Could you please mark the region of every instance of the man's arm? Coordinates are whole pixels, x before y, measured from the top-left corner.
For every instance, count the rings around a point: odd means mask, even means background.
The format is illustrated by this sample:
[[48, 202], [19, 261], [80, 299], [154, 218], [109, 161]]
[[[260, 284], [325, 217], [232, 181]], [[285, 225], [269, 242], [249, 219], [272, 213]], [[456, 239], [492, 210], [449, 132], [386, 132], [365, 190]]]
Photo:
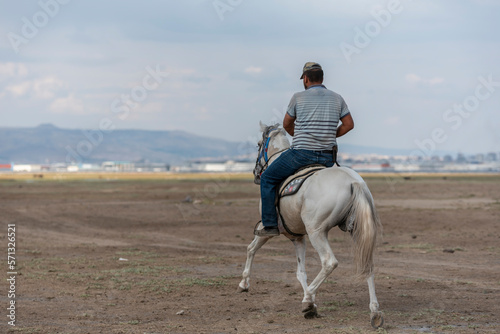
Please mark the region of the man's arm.
[[343, 136], [344, 135], [354, 128], [354, 122], [350, 113], [349, 113], [341, 119], [342, 124], [337, 128], [336, 138]]
[[287, 132], [289, 134], [293, 137], [294, 133], [294, 129], [295, 125], [294, 123], [296, 118], [291, 116], [287, 113], [286, 112], [283, 122], [283, 127]]

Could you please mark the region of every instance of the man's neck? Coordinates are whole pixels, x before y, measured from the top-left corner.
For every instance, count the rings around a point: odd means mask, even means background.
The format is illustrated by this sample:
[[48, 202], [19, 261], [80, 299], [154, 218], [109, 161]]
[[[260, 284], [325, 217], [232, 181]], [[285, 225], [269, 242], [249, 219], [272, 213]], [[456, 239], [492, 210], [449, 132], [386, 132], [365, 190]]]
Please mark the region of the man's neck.
[[322, 82], [317, 82], [315, 83], [310, 83], [307, 85], [306, 90], [314, 86], [322, 86]]

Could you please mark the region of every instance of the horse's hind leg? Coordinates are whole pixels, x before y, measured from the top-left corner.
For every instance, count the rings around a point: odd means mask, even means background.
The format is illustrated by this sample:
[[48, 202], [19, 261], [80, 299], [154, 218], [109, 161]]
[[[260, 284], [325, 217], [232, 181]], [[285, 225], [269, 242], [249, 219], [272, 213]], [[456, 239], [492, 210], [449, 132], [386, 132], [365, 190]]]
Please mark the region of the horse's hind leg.
[[384, 322], [382, 312], [379, 311], [379, 306], [375, 292], [374, 276], [373, 274], [369, 276], [367, 280], [369, 289], [370, 300], [371, 320], [371, 325], [376, 329], [382, 326]]
[[[304, 292], [304, 296], [306, 295], [308, 287], [307, 284], [307, 276], [305, 268], [305, 260], [306, 246], [304, 236], [296, 239], [292, 239], [296, 250], [297, 262], [297, 278], [301, 284], [303, 288]], [[304, 301], [305, 302], [305, 296]]]
[[246, 263], [245, 268], [242, 275], [242, 280], [239, 284], [238, 288], [238, 292], [247, 292], [250, 286], [249, 282], [249, 278], [254, 257], [255, 253], [272, 237], [265, 237], [255, 236], [253, 240], [247, 248], [247, 259]]
[[333, 253], [328, 242], [327, 232], [320, 231], [315, 233], [309, 234], [309, 239], [312, 245], [318, 253], [321, 261], [322, 268], [321, 270], [313, 281], [309, 286], [304, 297], [303, 303], [304, 307], [303, 310], [305, 318], [311, 318], [317, 316], [317, 307], [315, 304], [315, 296], [318, 288], [338, 265], [338, 262]]

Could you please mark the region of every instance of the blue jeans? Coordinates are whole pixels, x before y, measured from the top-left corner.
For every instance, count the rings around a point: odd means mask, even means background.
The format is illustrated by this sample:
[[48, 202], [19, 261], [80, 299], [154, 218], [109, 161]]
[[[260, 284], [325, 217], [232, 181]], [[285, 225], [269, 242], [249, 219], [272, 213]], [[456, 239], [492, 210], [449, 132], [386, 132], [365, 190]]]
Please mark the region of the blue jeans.
[[300, 149], [296, 149], [290, 148], [279, 156], [275, 161], [271, 163], [261, 176], [260, 187], [262, 203], [262, 222], [265, 227], [274, 227], [278, 225], [278, 219], [275, 205], [276, 189], [280, 184], [283, 181], [302, 167], [312, 164], [322, 164], [328, 167], [332, 167], [334, 163], [332, 154]]

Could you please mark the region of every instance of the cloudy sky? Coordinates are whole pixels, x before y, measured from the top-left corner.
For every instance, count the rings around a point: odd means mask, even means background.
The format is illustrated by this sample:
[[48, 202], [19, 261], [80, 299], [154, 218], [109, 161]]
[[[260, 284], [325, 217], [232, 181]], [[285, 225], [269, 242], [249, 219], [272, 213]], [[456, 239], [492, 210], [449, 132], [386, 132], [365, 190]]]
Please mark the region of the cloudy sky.
[[0, 22], [0, 126], [30, 127], [49, 122], [59, 127], [97, 129], [104, 124], [119, 129], [182, 130], [201, 135], [240, 141], [256, 138], [259, 120], [268, 123], [281, 119], [292, 94], [303, 89], [299, 76], [305, 61], [318, 61], [325, 69], [325, 85], [345, 98], [356, 124], [355, 130], [338, 141], [341, 143], [418, 150], [427, 154], [444, 150], [452, 152], [477, 152], [500, 151], [500, 1], [490, 0], [369, 0], [349, 1], [317, 0], [213, 0], [113, 1], [77, 0], [1, 1]]

